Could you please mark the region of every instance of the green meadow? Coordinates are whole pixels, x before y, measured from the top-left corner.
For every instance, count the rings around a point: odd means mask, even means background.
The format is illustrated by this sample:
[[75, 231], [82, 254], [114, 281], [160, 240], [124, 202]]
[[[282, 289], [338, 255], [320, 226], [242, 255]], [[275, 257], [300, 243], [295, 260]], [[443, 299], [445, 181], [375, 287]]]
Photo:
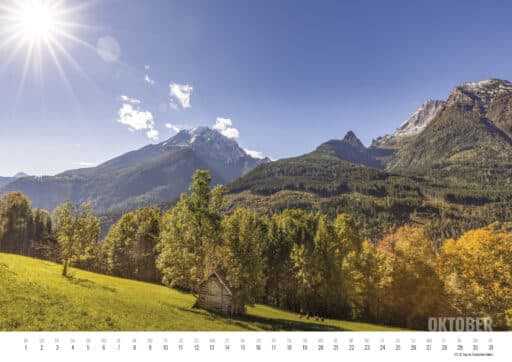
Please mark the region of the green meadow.
[[192, 308], [195, 299], [192, 295], [162, 286], [98, 274], [72, 268], [68, 278], [61, 276], [61, 266], [51, 262], [15, 255], [0, 253], [0, 330], [5, 331], [269, 331], [292, 330], [317, 331], [392, 331], [397, 329], [376, 325], [329, 319], [319, 320], [300, 318], [296, 314], [263, 305], [258, 305], [248, 308], [248, 313], [245, 317], [229, 318], [198, 309]]

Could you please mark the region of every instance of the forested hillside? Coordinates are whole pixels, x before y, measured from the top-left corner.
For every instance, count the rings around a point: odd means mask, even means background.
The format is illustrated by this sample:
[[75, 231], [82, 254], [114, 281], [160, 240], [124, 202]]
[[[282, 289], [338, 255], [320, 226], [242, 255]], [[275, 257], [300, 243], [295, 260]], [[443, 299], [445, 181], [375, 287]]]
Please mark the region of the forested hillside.
[[365, 147], [352, 131], [341, 140], [331, 140], [321, 145], [311, 153], [298, 157], [280, 160], [260, 166], [229, 184], [231, 208], [247, 207], [269, 215], [290, 208], [297, 208], [324, 213], [332, 217], [341, 212], [346, 212], [354, 218], [363, 236], [375, 242], [396, 228], [408, 224], [416, 224], [424, 226], [429, 236], [438, 242], [450, 237], [458, 237], [468, 230], [484, 226], [496, 221], [507, 221], [512, 219], [510, 204], [512, 200], [512, 141], [510, 134], [512, 83], [502, 80], [491, 79], [480, 82], [465, 83], [453, 89], [447, 101], [425, 102], [394, 134], [376, 139], [370, 147]]
[[512, 199], [512, 187], [502, 183], [498, 186], [482, 188], [483, 185], [494, 181], [506, 179], [506, 173], [511, 170], [486, 168], [486, 172], [480, 172], [472, 166], [468, 169], [460, 168], [455, 172], [475, 173], [474, 183], [458, 182], [449, 178], [439, 181], [427, 176], [406, 176], [378, 170], [347, 162], [321, 150], [317, 150], [309, 154], [295, 158], [281, 160], [261, 166], [238, 179], [229, 185], [230, 193], [228, 197], [230, 208], [247, 207], [269, 215], [290, 208], [298, 208], [311, 211], [319, 211], [332, 217], [341, 212], [349, 213], [354, 218], [364, 237], [376, 241], [396, 227], [411, 223], [425, 226], [432, 239], [439, 240], [449, 237], [458, 237], [465, 231], [490, 224], [495, 221], [506, 221], [512, 219], [512, 211], [509, 206]]
[[[190, 186], [191, 194], [183, 194], [175, 206], [163, 214], [156, 208], [143, 208], [124, 214], [111, 228], [104, 239], [99, 238], [99, 222], [88, 205], [78, 206], [68, 202], [58, 207], [52, 215], [52, 226], [41, 234], [31, 233], [34, 217], [39, 211], [30, 209], [30, 202], [22, 194], [9, 194], [0, 199], [2, 227], [0, 248], [8, 247], [12, 252], [31, 255], [35, 240], [46, 251], [40, 257], [62, 263], [62, 281], [73, 277], [70, 267], [75, 266], [100, 273], [158, 283], [196, 294], [202, 281], [216, 269], [222, 269], [234, 291], [233, 297], [240, 305], [249, 306], [261, 303], [292, 311], [307, 319], [335, 318], [424, 330], [429, 316], [462, 315], [492, 317], [496, 329], [512, 328], [512, 236], [510, 223], [499, 223], [462, 233], [458, 238], [435, 239], [430, 236], [429, 229], [416, 223], [395, 228], [374, 242], [366, 240], [351, 214], [341, 212], [332, 217], [327, 214], [296, 209], [286, 209], [268, 216], [246, 208], [238, 208], [226, 213], [225, 187], [220, 186], [210, 189], [211, 177], [207, 171], [197, 171]], [[21, 205], [25, 211], [21, 214], [13, 212]]]

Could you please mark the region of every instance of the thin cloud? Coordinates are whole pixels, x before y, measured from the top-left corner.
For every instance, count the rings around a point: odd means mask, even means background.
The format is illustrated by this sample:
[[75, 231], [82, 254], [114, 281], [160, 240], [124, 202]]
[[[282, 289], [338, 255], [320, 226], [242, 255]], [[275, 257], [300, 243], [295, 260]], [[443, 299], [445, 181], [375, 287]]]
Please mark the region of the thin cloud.
[[[191, 108], [190, 98], [193, 91], [193, 87], [187, 84], [183, 84], [171, 83], [169, 87], [171, 99], [170, 106], [174, 109], [178, 109], [178, 105], [185, 109], [186, 108]], [[178, 103], [174, 102], [177, 101]]]
[[117, 122], [128, 126], [128, 130], [132, 132], [136, 131], [147, 130], [146, 134], [149, 139], [154, 140], [158, 139], [159, 133], [155, 128], [153, 116], [151, 112], [147, 111], [140, 110], [139, 108], [134, 108], [132, 104], [124, 103], [119, 110], [118, 114], [119, 118]]
[[151, 78], [150, 78], [148, 74], [145, 74], [144, 81], [145, 79], [145, 82], [151, 85], [154, 85], [155, 83], [155, 81]]
[[213, 126], [213, 129], [218, 130], [220, 133], [229, 138], [236, 139], [239, 137], [239, 132], [237, 128], [232, 127], [232, 120], [227, 118], [218, 117], [216, 118], [216, 122]]
[[180, 132], [180, 128], [178, 126], [171, 123], [166, 123], [165, 126], [166, 128], [170, 129], [175, 132], [177, 133]]
[[88, 162], [84, 161], [79, 161], [81, 162], [73, 162], [74, 165], [77, 165], [83, 167], [93, 167], [97, 165], [97, 163]]
[[[228, 138], [235, 139], [239, 138], [240, 133], [238, 129], [233, 126], [233, 122], [230, 118], [217, 117], [215, 123], [212, 128], [218, 131], [223, 135]], [[250, 150], [246, 148], [243, 148], [246, 154], [254, 158], [258, 159], [262, 159], [266, 157], [262, 152], [258, 151]]]
[[125, 95], [121, 95], [120, 97], [121, 101], [133, 104], [139, 104], [142, 102], [138, 99], [129, 97]]
[[159, 131], [153, 128], [151, 129], [149, 129], [146, 133], [147, 137], [152, 140], [158, 140], [159, 136]]
[[250, 150], [246, 148], [244, 148], [242, 149], [246, 152], [245, 153], [254, 158], [259, 159], [264, 159], [266, 157], [262, 152], [258, 151]]
[[151, 86], [155, 84], [155, 80], [151, 78], [149, 74], [149, 70], [151, 69], [150, 65], [146, 65], [148, 64], [144, 65], [145, 74], [144, 75], [144, 80], [147, 84], [151, 85]]

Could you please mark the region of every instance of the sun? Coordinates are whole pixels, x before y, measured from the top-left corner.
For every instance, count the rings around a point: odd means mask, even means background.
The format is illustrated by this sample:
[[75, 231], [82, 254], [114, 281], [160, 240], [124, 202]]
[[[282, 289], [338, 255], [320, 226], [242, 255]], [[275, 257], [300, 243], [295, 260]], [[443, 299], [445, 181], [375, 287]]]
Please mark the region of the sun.
[[[51, 76], [56, 70], [61, 79], [66, 83], [68, 90], [72, 88], [65, 73], [64, 61], [84, 75], [84, 71], [71, 54], [71, 46], [78, 45], [95, 51], [95, 48], [77, 36], [79, 30], [94, 28], [80, 22], [83, 17], [82, 12], [93, 4], [93, 0], [0, 0], [0, 62], [0, 76], [11, 66], [22, 65], [19, 94], [22, 90], [28, 74], [32, 68], [35, 77], [42, 85], [45, 75]], [[54, 68], [46, 65], [53, 62]]]
[[26, 45], [37, 43], [54, 42], [67, 33], [69, 24], [66, 18], [68, 11], [65, 7], [63, 1], [49, 0], [17, 0], [8, 5], [0, 6], [0, 18], [5, 26], [5, 32], [11, 39], [15, 39], [22, 42]]
[[58, 8], [50, 4], [39, 1], [30, 1], [32, 2], [27, 2], [22, 5], [18, 14], [19, 31], [23, 34], [24, 38], [29, 41], [34, 41], [47, 40], [63, 29], [59, 29]]

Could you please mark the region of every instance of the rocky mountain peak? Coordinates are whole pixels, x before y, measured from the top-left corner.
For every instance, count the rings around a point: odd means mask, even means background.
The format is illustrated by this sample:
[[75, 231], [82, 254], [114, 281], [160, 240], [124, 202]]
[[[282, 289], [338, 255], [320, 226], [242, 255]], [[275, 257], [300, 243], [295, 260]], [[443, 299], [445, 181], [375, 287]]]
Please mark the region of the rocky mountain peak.
[[402, 137], [419, 134], [437, 115], [445, 106], [446, 102], [441, 100], [428, 100], [421, 105], [412, 115], [412, 116], [401, 124], [394, 134], [398, 137]]
[[207, 143], [217, 141], [221, 141], [227, 143], [236, 143], [235, 141], [224, 136], [217, 131], [206, 127], [196, 127], [198, 128], [187, 129], [179, 131], [177, 134], [170, 138], [166, 141], [162, 143], [163, 146], [170, 147], [174, 146], [179, 147], [187, 147], [196, 144]]
[[268, 158], [265, 157], [261, 159], [253, 157], [240, 147], [236, 140], [225, 136], [218, 131], [207, 127], [198, 127], [186, 130], [182, 130], [160, 145], [166, 149], [178, 149], [190, 147], [195, 151], [206, 156], [220, 160], [226, 160], [227, 163], [230, 163], [245, 159], [253, 159], [259, 161], [257, 163], [268, 162]]
[[494, 78], [477, 82], [469, 82], [461, 84], [453, 89], [449, 97], [447, 102], [449, 106], [456, 106], [467, 111], [477, 111], [483, 114], [486, 113], [491, 103], [499, 97], [512, 95], [512, 83], [508, 81]]
[[355, 148], [362, 149], [366, 148], [365, 147], [360, 140], [355, 134], [353, 131], [348, 131], [344, 137], [342, 141], [347, 144]]
[[508, 91], [512, 90], [512, 83], [508, 81], [495, 78], [489, 79], [477, 82], [470, 82], [462, 83], [460, 86], [456, 87], [466, 91], [477, 93], [486, 93], [493, 92]]

